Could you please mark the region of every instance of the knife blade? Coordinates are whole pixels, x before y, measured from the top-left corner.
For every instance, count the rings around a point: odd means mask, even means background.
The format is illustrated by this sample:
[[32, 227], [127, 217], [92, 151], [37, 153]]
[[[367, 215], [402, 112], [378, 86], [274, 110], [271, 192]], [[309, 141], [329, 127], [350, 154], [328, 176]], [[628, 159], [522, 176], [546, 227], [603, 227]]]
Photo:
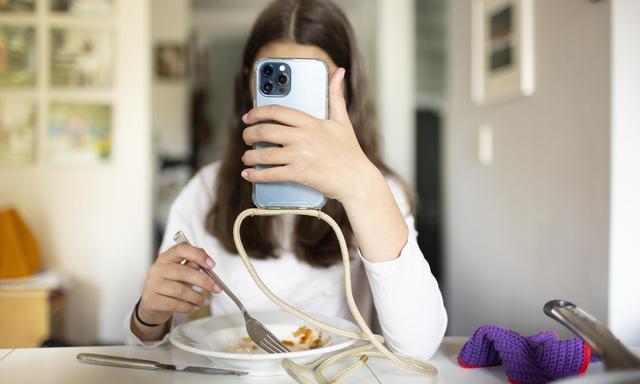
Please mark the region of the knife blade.
[[180, 366], [179, 369], [176, 365], [168, 364], [164, 364], [156, 361], [150, 360], [131, 358], [118, 356], [89, 353], [81, 353], [77, 355], [77, 360], [83, 363], [117, 367], [153, 370], [168, 370], [181, 372], [183, 371], [187, 372], [211, 374], [226, 375], [246, 375], [248, 372], [219, 368], [192, 366]]

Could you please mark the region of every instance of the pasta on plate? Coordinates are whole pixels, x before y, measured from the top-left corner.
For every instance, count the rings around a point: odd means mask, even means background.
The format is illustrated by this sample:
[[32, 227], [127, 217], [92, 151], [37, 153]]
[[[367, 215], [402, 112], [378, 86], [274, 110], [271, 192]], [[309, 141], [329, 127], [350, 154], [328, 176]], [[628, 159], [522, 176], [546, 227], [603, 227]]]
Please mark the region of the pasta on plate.
[[[291, 333], [291, 338], [281, 339], [282, 343], [288, 347], [293, 352], [302, 351], [320, 348], [331, 344], [331, 336], [325, 335], [322, 330], [313, 329], [305, 326], [300, 326], [298, 329]], [[248, 337], [242, 337], [237, 343], [230, 346], [225, 350], [226, 352], [255, 354], [260, 353], [267, 353], [260, 348]]]

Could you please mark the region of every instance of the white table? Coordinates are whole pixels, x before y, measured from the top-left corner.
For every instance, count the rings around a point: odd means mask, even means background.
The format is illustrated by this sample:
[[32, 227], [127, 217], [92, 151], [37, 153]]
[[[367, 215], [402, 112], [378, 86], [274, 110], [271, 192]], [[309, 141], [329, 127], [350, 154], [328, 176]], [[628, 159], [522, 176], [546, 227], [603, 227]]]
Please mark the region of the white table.
[[[154, 384], [175, 383], [245, 383], [274, 384], [295, 382], [287, 376], [269, 377], [234, 377], [163, 371], [150, 371], [83, 364], [76, 361], [76, 355], [83, 352], [115, 355], [155, 360], [167, 363], [208, 366], [210, 362], [205, 357], [185, 352], [171, 345], [166, 345], [155, 349], [124, 346], [23, 349], [0, 349], [0, 382], [16, 384], [27, 383], [57, 384], [78, 383], [103, 383], [107, 384], [134, 383], [150, 383]], [[431, 361], [439, 371], [437, 378], [427, 378], [407, 372], [384, 359], [372, 358], [367, 364], [368, 368], [363, 368], [340, 383], [369, 383], [373, 384], [418, 383], [446, 383], [503, 384], [508, 381], [501, 368], [463, 369], [456, 362], [457, 354], [466, 338], [447, 337], [434, 357]], [[591, 363], [588, 373], [602, 371], [602, 363]], [[332, 374], [331, 369], [326, 374]]]

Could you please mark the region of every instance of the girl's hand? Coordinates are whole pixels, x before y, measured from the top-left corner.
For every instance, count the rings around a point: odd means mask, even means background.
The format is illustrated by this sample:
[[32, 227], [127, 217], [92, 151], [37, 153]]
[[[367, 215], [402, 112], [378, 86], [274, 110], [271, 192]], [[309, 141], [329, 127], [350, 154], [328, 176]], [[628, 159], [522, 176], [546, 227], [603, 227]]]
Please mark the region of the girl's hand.
[[[215, 264], [214, 260], [206, 254], [205, 250], [182, 243], [174, 246], [161, 254], [150, 268], [145, 284], [138, 311], [140, 318], [145, 322], [155, 324], [163, 324], [171, 318], [173, 312], [181, 312], [188, 313], [199, 307], [208, 305], [207, 299], [200, 293], [194, 290], [192, 285], [213, 293], [219, 293], [220, 289], [208, 276], [200, 272], [200, 268], [213, 268]], [[186, 259], [188, 263], [181, 264]]]
[[[344, 204], [346, 200], [358, 199], [358, 195], [368, 188], [362, 184], [379, 172], [362, 151], [350, 121], [342, 89], [342, 82], [345, 72], [344, 68], [338, 68], [331, 77], [329, 87], [329, 119], [322, 120], [300, 111], [282, 106], [272, 105], [255, 108], [243, 116], [243, 120], [248, 126], [243, 133], [243, 139], [248, 146], [263, 141], [282, 145], [282, 147], [274, 147], [259, 149], [250, 149], [244, 153], [242, 160], [247, 167], [259, 164], [281, 165], [263, 169], [246, 168], [242, 172], [242, 177], [251, 182], [263, 182], [292, 181], [312, 187], [328, 197], [337, 199]], [[275, 121], [281, 124], [261, 123], [265, 121]]]

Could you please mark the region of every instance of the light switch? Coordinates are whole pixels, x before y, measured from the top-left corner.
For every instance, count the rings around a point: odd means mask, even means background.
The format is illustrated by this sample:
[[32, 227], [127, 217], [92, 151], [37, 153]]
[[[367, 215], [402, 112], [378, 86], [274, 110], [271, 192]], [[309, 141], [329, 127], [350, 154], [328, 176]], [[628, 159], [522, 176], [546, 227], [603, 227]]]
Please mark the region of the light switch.
[[493, 162], [493, 130], [490, 124], [482, 124], [478, 130], [478, 143], [477, 154], [479, 163], [483, 165], [491, 165]]

